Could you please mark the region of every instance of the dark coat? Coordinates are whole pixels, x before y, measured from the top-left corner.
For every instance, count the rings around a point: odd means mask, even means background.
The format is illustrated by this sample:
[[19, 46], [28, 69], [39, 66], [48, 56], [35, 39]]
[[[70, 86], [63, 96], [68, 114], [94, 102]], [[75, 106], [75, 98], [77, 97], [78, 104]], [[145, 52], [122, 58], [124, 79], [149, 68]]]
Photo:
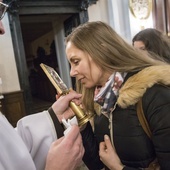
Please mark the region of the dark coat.
[[[159, 84], [160, 83], [168, 85], [170, 84], [170, 70], [169, 66], [162, 68], [159, 66], [148, 68], [132, 76], [129, 73], [127, 76], [124, 84], [120, 91], [119, 97], [117, 101], [118, 105], [112, 114], [112, 124], [113, 128], [112, 131], [109, 130], [110, 125], [109, 123], [109, 119], [103, 115], [97, 116], [95, 117], [94, 126], [94, 135], [92, 131], [89, 124], [86, 128], [82, 133], [83, 140], [85, 148], [85, 154], [83, 159], [87, 166], [92, 170], [100, 170], [102, 167], [99, 157], [98, 152], [99, 142], [103, 141], [104, 134], [113, 135], [113, 139], [116, 151], [123, 164], [126, 166], [123, 170], [128, 170], [148, 167], [149, 163], [157, 157], [159, 162], [161, 166], [161, 170], [170, 170], [170, 88]], [[142, 97], [143, 110], [152, 132], [152, 139], [151, 141], [144, 131], [139, 122], [136, 111], [136, 104], [141, 97]]]

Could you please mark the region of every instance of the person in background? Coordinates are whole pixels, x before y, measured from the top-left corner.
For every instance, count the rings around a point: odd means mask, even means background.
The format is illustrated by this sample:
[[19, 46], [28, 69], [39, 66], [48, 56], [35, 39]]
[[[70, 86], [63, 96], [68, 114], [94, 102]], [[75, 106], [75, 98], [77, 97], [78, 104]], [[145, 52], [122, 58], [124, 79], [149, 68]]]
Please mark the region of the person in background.
[[[71, 91], [68, 95], [59, 98], [52, 106], [49, 110], [45, 111], [22, 118], [17, 124], [15, 130], [2, 113], [0, 113], [0, 149], [1, 147], [0, 156], [0, 169], [3, 170], [74, 170], [81, 163], [83, 154], [84, 154], [84, 149], [80, 132], [78, 125], [73, 125], [67, 135], [63, 137], [59, 138], [64, 130], [60, 127], [61, 121], [63, 117], [67, 118], [67, 114], [74, 114], [69, 107], [69, 101], [71, 100], [75, 101], [82, 96]], [[9, 6], [0, 0], [0, 33], [1, 35], [5, 33], [5, 30], [3, 26], [2, 19]], [[79, 101], [76, 102], [79, 104]]]
[[167, 35], [166, 35], [159, 31], [153, 28], [148, 28], [139, 32], [133, 37], [132, 42], [133, 46], [142, 50], [147, 50], [149, 52], [154, 53], [161, 57], [162, 58], [166, 61], [170, 63], [170, 40]]
[[[104, 167], [113, 170], [138, 170], [146, 168], [157, 158], [162, 170], [170, 170], [170, 88], [165, 87], [170, 84], [170, 65], [160, 59], [155, 59], [154, 55], [135, 48], [123, 40], [110, 26], [105, 23], [100, 21], [88, 22], [77, 27], [73, 31], [66, 39], [66, 55], [71, 67], [70, 75], [76, 78], [76, 89], [78, 93], [82, 93], [82, 106], [87, 113], [94, 113], [98, 111], [95, 109], [96, 104], [101, 106], [98, 108], [99, 114], [94, 117], [94, 131], [89, 121], [81, 132], [85, 151], [83, 158], [84, 162], [90, 170], [99, 170]], [[152, 134], [152, 139], [149, 138], [140, 124], [137, 114], [137, 103], [142, 99], [142, 105], [145, 116], [149, 124]]]

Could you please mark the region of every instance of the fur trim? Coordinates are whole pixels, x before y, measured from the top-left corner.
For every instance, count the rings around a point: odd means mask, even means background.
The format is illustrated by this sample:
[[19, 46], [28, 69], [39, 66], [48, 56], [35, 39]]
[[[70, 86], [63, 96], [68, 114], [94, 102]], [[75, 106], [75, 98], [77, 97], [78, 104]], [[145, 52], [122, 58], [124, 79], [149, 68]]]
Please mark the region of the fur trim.
[[117, 102], [117, 103], [120, 107], [125, 108], [131, 105], [132, 105], [136, 104], [146, 91], [147, 89], [151, 87], [155, 84], [157, 83], [166, 85], [170, 85], [170, 65], [166, 65], [162, 66], [151, 66], [146, 68], [129, 78], [122, 87], [119, 91], [119, 96]]

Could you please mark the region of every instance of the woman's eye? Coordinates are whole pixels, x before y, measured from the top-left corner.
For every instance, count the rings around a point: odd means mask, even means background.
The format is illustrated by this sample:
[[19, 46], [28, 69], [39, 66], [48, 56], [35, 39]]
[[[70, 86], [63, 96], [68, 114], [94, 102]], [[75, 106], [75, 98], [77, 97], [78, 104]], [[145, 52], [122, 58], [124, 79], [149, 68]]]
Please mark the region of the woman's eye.
[[138, 49], [142, 50], [146, 50], [145, 47], [141, 47]]
[[79, 61], [80, 60], [74, 60], [73, 64], [74, 62], [74, 65], [78, 65]]

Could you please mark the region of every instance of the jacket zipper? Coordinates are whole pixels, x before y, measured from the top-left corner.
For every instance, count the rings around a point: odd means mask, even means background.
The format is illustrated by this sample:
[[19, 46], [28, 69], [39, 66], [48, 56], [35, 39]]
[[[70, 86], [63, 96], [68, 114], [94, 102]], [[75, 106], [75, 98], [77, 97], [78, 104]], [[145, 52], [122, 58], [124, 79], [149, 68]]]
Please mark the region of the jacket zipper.
[[113, 109], [110, 111], [109, 118], [109, 122], [110, 136], [112, 144], [113, 146], [114, 144], [113, 135], [114, 137], [113, 132], [113, 120], [112, 122], [113, 118], [113, 112], [116, 108], [117, 104], [117, 101], [114, 105]]

